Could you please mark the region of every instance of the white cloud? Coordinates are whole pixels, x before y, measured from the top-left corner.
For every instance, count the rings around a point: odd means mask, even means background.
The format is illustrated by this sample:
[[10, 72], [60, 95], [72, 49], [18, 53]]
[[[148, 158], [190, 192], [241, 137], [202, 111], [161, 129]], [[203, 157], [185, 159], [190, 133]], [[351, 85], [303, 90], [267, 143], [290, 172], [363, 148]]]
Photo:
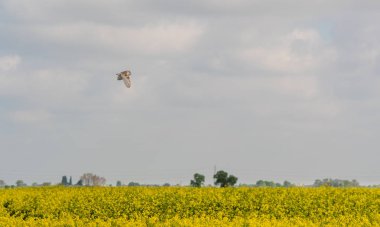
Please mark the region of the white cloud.
[[49, 112], [45, 110], [36, 109], [38, 110], [33, 109], [31, 110], [21, 110], [15, 111], [10, 113], [9, 116], [14, 122], [19, 123], [37, 123], [41, 124], [42, 123], [46, 123], [52, 119], [52, 114]]
[[24, 70], [19, 70], [3, 76], [0, 75], [0, 95], [17, 98], [21, 98], [25, 101], [30, 102], [31, 105], [39, 105], [64, 108], [70, 106], [70, 104], [77, 102], [82, 98], [83, 93], [88, 87], [91, 82], [89, 74], [82, 71], [68, 70], [49, 68], [48, 69]]
[[278, 38], [263, 46], [257, 46], [241, 51], [240, 55], [243, 60], [247, 62], [250, 62], [257, 67], [266, 70], [287, 73], [302, 73], [309, 72], [313, 70], [318, 70], [319, 67], [323, 67], [326, 63], [330, 64], [336, 59], [336, 51], [332, 48], [324, 44], [324, 43], [318, 31], [311, 29], [295, 29], [290, 33]]
[[0, 72], [3, 71], [8, 71], [13, 70], [17, 68], [21, 61], [21, 57], [20, 57], [16, 55], [11, 55], [13, 56], [6, 56], [0, 57]]
[[380, 57], [380, 44], [374, 45], [370, 45], [366, 44], [368, 45], [362, 45], [358, 54], [358, 57], [357, 61], [361, 63], [360, 64], [362, 67], [358, 70], [362, 71], [365, 70], [369, 72], [375, 70], [379, 67]]
[[[0, 95], [2, 94], [6, 94], [9, 92], [13, 92], [14, 87], [13, 87], [16, 83], [17, 82], [15, 78], [15, 72], [17, 68], [21, 61], [21, 57], [17, 56], [18, 55], [14, 55], [12, 56], [6, 56], [0, 57]], [[11, 73], [9, 72], [12, 71]]]
[[273, 94], [284, 95], [292, 96], [299, 99], [308, 99], [316, 97], [319, 93], [319, 86], [316, 77], [312, 76], [281, 76], [277, 77], [272, 77], [268, 78], [258, 79], [259, 80], [256, 86], [257, 87], [265, 88]]
[[147, 25], [135, 28], [134, 27], [114, 26], [101, 24], [77, 23], [75, 24], [67, 24], [51, 26], [38, 26], [30, 28], [30, 32], [39, 39], [42, 39], [50, 42], [62, 44], [71, 44], [74, 46], [99, 49], [97, 48], [107, 49], [111, 51], [146, 54], [164, 54], [180, 52], [188, 50], [195, 44], [202, 34], [203, 27], [195, 23], [161, 23], [153, 25]]

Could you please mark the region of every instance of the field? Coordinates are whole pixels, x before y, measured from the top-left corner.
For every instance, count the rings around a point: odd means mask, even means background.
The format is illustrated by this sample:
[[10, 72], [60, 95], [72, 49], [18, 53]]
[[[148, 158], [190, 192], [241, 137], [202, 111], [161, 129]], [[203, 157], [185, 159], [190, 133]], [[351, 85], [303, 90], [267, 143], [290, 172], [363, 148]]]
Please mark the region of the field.
[[162, 187], [151, 188], [141, 187], [80, 187], [76, 188], [54, 187], [46, 187], [34, 188], [0, 189], [0, 226], [322, 226], [369, 226], [380, 225], [380, 190], [363, 188], [338, 189], [334, 188], [208, 188]]

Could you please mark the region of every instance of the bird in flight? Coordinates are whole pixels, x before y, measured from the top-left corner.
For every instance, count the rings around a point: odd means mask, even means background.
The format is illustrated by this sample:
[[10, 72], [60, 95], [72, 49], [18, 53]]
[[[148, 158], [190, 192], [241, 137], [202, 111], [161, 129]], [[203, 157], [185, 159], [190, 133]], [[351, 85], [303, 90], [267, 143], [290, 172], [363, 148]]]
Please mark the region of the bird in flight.
[[129, 70], [123, 71], [115, 75], [119, 76], [117, 78], [117, 80], [123, 80], [124, 83], [127, 88], [130, 88], [131, 86], [131, 78], [130, 80], [131, 72]]

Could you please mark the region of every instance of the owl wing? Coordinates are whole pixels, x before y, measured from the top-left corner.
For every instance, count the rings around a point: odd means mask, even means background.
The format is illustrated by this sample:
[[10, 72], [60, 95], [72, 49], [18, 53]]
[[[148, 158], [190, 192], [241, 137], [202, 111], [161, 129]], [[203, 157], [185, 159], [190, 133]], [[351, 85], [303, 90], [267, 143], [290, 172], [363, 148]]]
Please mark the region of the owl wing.
[[126, 76], [122, 74], [121, 76], [124, 83], [127, 88], [130, 88], [131, 86], [131, 81], [129, 76]]

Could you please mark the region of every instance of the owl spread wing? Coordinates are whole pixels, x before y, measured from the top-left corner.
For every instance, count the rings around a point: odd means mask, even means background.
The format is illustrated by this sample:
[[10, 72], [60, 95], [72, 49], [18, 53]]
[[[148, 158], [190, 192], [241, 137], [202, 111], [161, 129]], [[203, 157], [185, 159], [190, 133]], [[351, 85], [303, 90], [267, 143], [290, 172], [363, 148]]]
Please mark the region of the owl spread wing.
[[131, 87], [131, 81], [129, 76], [121, 75], [123, 81], [126, 87], [129, 88]]
[[120, 73], [116, 74], [119, 77], [116, 79], [121, 80], [123, 80], [124, 83], [127, 88], [130, 88], [131, 86], [131, 81], [130, 77], [131, 73], [128, 69], [127, 71], [124, 71]]

